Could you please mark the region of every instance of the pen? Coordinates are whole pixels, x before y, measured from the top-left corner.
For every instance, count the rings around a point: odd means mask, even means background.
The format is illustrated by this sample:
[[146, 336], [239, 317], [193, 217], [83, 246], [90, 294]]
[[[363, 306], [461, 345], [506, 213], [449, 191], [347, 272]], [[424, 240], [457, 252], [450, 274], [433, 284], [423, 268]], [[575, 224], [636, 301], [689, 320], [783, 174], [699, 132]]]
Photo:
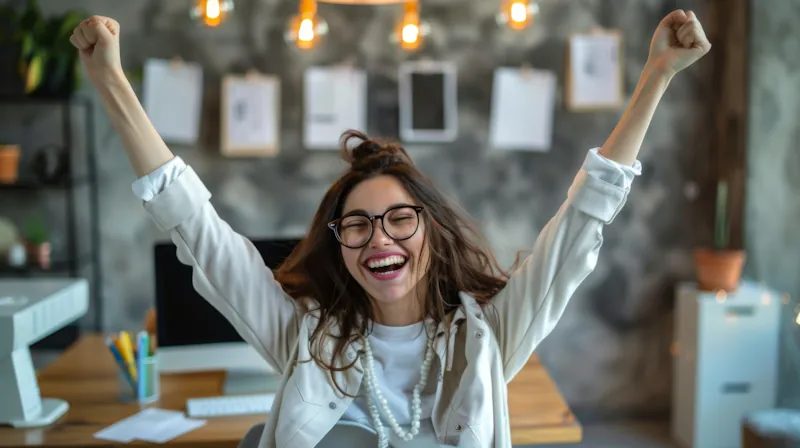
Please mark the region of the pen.
[[148, 339], [148, 335], [146, 331], [142, 330], [137, 334], [137, 359], [138, 381], [138, 388], [137, 395], [139, 399], [145, 398], [147, 387], [146, 383], [148, 379], [146, 374], [145, 361], [148, 356], [148, 348], [149, 344]]
[[135, 363], [133, 356], [132, 342], [129, 335], [126, 331], [121, 331], [117, 340], [117, 347], [126, 365], [131, 377], [136, 383], [137, 377]]
[[123, 374], [130, 384], [132, 388], [132, 390], [136, 391], [136, 384], [131, 377], [123, 359], [118, 349], [111, 338], [107, 336], [105, 342], [112, 354], [119, 367], [121, 370], [121, 374]]

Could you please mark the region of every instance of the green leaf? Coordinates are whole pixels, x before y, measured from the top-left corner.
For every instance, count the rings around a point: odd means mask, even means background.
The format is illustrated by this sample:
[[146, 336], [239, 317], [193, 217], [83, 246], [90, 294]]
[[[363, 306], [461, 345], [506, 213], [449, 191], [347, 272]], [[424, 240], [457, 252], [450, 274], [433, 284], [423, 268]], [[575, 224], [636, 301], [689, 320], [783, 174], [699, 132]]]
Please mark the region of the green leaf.
[[43, 18], [37, 2], [36, 0], [28, 0], [26, 7], [20, 19], [21, 27], [25, 30], [30, 31], [34, 31], [37, 27], [41, 27], [43, 22]]
[[28, 34], [24, 36], [21, 46], [21, 52], [20, 56], [25, 62], [29, 61], [34, 51], [35, 47], [35, 40], [33, 34]]
[[82, 84], [82, 75], [81, 66], [78, 62], [77, 58], [75, 58], [72, 63], [74, 72], [73, 77], [73, 92], [79, 90]]
[[70, 36], [83, 19], [84, 15], [86, 15], [76, 11], [70, 11], [65, 13], [61, 20], [61, 25], [58, 31], [57, 35], [57, 39], [62, 40], [68, 40]]
[[25, 92], [29, 94], [34, 92], [41, 86], [48, 57], [46, 50], [38, 50], [33, 56], [30, 63], [27, 68], [27, 72], [25, 78]]

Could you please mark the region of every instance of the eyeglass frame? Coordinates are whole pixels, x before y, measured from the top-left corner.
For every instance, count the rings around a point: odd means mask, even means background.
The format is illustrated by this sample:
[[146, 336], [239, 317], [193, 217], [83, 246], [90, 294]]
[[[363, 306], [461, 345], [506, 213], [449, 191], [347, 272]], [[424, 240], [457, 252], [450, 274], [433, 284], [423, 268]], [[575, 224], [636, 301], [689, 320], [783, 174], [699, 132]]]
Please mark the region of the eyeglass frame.
[[[366, 246], [374, 236], [375, 225], [374, 222], [376, 219], [380, 219], [382, 232], [394, 241], [404, 241], [409, 239], [415, 235], [419, 229], [420, 217], [420, 213], [424, 210], [424, 206], [401, 204], [389, 208], [380, 214], [369, 215], [365, 213], [351, 213], [335, 219], [327, 223], [328, 228], [332, 230], [337, 241], [343, 246], [352, 249], [358, 249]], [[392, 211], [403, 208], [410, 208], [414, 210], [418, 221], [415, 230], [408, 237], [402, 238], [395, 238], [386, 231], [385, 226], [384, 216]], [[341, 238], [338, 231], [338, 225], [344, 219], [353, 216], [360, 216], [368, 219], [370, 223], [370, 233], [363, 244], [356, 246], [349, 246], [344, 243]]]

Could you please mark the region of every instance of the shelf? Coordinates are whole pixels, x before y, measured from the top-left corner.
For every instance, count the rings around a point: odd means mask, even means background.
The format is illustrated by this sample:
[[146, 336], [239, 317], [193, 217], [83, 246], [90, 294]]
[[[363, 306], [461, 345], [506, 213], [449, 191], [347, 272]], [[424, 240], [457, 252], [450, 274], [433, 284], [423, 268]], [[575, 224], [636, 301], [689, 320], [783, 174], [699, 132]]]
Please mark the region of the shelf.
[[[70, 276], [74, 274], [70, 269], [70, 262], [73, 260], [63, 260], [53, 259], [49, 269], [43, 269], [37, 265], [29, 264], [23, 267], [17, 268], [6, 265], [0, 265], [0, 278], [19, 277]], [[75, 259], [76, 270], [79, 270], [91, 263], [91, 254], [86, 254]]]
[[24, 103], [33, 104], [63, 104], [72, 102], [76, 97], [74, 95], [70, 96], [36, 96], [20, 94], [0, 94], [0, 103], [15, 103], [20, 104]]
[[84, 177], [79, 177], [69, 181], [49, 184], [36, 181], [22, 180], [24, 181], [8, 184], [0, 183], [0, 191], [34, 191], [41, 190], [64, 189], [71, 189], [77, 187], [88, 185], [88, 178]]

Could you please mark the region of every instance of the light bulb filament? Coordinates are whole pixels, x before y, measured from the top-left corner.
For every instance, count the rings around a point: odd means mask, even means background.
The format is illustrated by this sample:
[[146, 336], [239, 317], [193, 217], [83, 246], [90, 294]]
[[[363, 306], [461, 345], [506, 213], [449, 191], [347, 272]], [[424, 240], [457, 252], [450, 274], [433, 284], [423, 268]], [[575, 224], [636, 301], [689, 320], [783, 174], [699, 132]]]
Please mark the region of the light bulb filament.
[[221, 13], [219, 0], [207, 0], [205, 7], [205, 14], [207, 18], [212, 19], [218, 19]]
[[401, 32], [403, 42], [410, 44], [416, 42], [419, 36], [419, 27], [414, 24], [406, 24], [402, 29], [402, 34]]
[[310, 18], [306, 18], [302, 20], [298, 29], [298, 40], [306, 42], [309, 42], [314, 39], [314, 29], [313, 22]]
[[528, 16], [527, 5], [523, 2], [515, 2], [511, 4], [510, 11], [510, 18], [512, 22], [521, 23], [526, 21]]

